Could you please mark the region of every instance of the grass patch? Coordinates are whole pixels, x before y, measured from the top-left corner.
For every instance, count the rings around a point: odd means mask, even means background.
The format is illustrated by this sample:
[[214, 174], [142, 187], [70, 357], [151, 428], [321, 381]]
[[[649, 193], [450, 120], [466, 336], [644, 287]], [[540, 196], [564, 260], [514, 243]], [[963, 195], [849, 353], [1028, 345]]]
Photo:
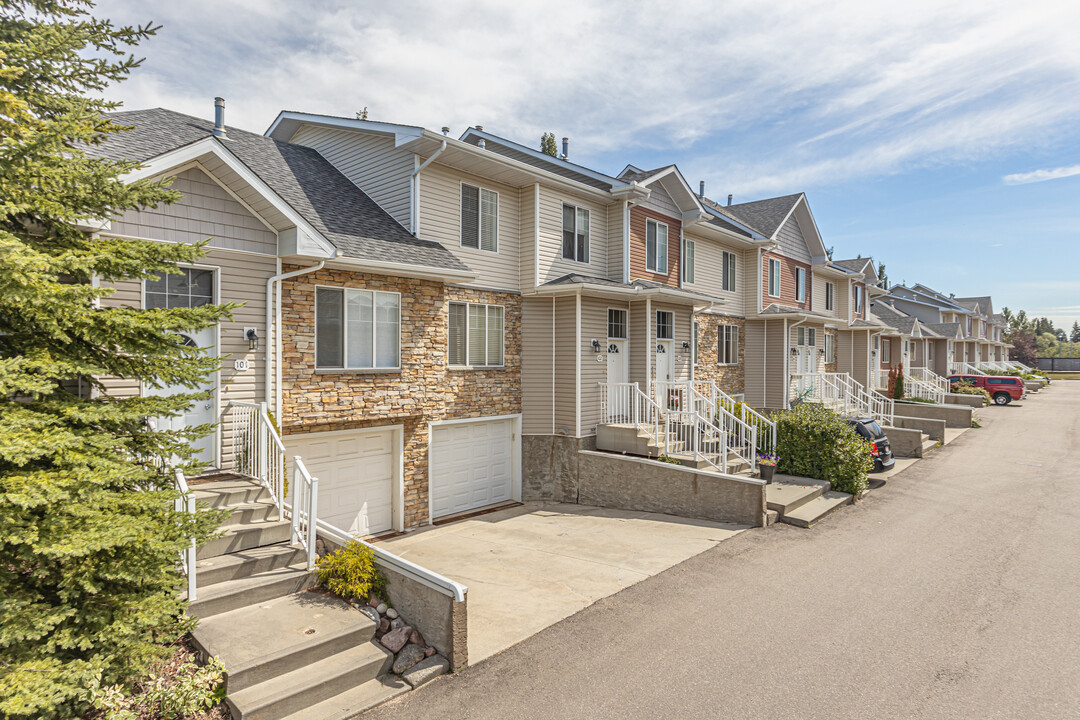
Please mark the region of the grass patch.
[[1080, 379], [1080, 372], [1069, 372], [1061, 371], [1053, 372], [1049, 371], [1039, 372], [1039, 373], [1053, 380], [1064, 379]]

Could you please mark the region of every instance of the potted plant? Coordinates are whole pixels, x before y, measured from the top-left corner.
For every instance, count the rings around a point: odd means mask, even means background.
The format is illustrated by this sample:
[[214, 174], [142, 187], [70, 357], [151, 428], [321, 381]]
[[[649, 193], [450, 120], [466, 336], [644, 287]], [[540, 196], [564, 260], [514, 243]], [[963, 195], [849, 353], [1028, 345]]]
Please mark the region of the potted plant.
[[778, 463], [780, 459], [778, 455], [767, 453], [760, 453], [758, 457], [757, 463], [760, 476], [767, 484], [771, 483]]

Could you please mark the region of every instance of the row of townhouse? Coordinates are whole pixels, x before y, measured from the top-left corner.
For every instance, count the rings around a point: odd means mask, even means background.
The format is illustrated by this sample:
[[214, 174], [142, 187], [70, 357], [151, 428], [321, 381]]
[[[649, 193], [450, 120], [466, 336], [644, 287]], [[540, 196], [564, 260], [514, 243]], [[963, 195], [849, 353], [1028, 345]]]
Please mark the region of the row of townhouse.
[[[177, 423], [219, 422], [219, 430], [199, 446], [204, 460], [225, 469], [240, 461], [253, 407], [265, 402], [279, 424], [288, 456], [299, 455], [320, 482], [319, 515], [329, 523], [361, 535], [404, 530], [488, 505], [544, 497], [576, 450], [593, 448], [604, 409], [616, 401], [613, 388], [627, 388], [662, 405], [670, 383], [696, 382], [764, 412], [789, 406], [793, 377], [838, 372], [871, 389], [878, 370], [889, 365], [893, 326], [872, 316], [869, 306], [884, 294], [871, 259], [830, 260], [804, 194], [722, 206], [692, 189], [674, 165], [648, 171], [628, 165], [616, 178], [557, 157], [551, 157], [474, 127], [457, 139], [420, 127], [283, 111], [263, 136], [225, 126], [220, 98], [214, 122], [162, 109], [116, 113], [118, 122], [134, 127], [89, 152], [142, 163], [129, 179], [168, 178], [184, 197], [176, 204], [119, 215], [92, 232], [166, 242], [211, 241], [203, 263], [156, 282], [119, 284], [107, 304], [170, 308], [219, 301], [244, 302], [232, 320], [187, 339], [222, 356], [222, 370], [210, 381], [215, 400], [192, 408]], [[970, 325], [949, 340], [948, 358], [980, 334], [990, 307], [940, 312], [916, 330], [932, 332], [962, 316]], [[887, 299], [898, 314], [921, 303], [918, 285], [909, 301], [898, 288]], [[116, 380], [109, 393], [151, 391]]]

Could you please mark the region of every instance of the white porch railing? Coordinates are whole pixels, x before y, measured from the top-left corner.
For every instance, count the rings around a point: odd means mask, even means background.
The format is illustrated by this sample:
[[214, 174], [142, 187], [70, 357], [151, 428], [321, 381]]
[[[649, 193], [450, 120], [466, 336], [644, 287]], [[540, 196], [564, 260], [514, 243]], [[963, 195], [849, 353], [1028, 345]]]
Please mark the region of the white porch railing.
[[750, 468], [755, 468], [759, 447], [758, 430], [756, 425], [745, 421], [735, 415], [730, 408], [734, 407], [735, 401], [710, 381], [656, 381], [655, 386], [656, 396], [666, 401], [668, 410], [683, 410], [696, 412], [704, 422], [721, 430], [728, 444], [726, 449], [747, 462]]
[[965, 362], [954, 362], [949, 364], [949, 374], [958, 374], [981, 375], [987, 374], [971, 363]]
[[[729, 395], [719, 388], [714, 381], [694, 381], [695, 389], [707, 399], [710, 408], [719, 409], [719, 413], [714, 412], [716, 422], [729, 434], [729, 439], [737, 455], [755, 467], [757, 455], [763, 453], [774, 454], [776, 445], [776, 422], [759, 413], [745, 403], [742, 395], [736, 396]], [[750, 454], [748, 445], [752, 445], [754, 452]]]
[[660, 439], [660, 428], [663, 421], [661, 407], [639, 388], [638, 383], [611, 383], [599, 382], [601, 393], [601, 424], [628, 424], [638, 426], [659, 445]]
[[949, 384], [946, 378], [938, 375], [926, 367], [910, 368], [909, 373], [918, 380], [935, 386], [940, 389], [942, 393], [949, 393]]
[[307, 551], [307, 565], [309, 569], [314, 566], [315, 558], [317, 530], [316, 520], [317, 516], [318, 480], [308, 472], [300, 456], [294, 456], [294, 469], [292, 481], [292, 500], [290, 508], [292, 519], [292, 543], [301, 545]]
[[664, 413], [664, 454], [669, 456], [680, 455], [690, 455], [697, 461], [704, 461], [720, 472], [727, 473], [727, 438], [725, 433], [695, 410], [669, 410]]
[[[189, 602], [197, 600], [196, 559], [196, 539], [191, 537], [188, 546], [180, 554], [182, 571], [186, 575], [188, 583], [187, 598]], [[182, 470], [176, 469], [174, 474], [176, 488], [180, 495], [174, 502], [175, 511], [179, 513], [184, 512], [194, 515], [196, 511], [196, 504], [194, 494], [190, 491]]]
[[812, 401], [824, 404], [844, 416], [862, 415], [870, 417], [885, 425], [892, 425], [895, 415], [895, 402], [874, 389], [869, 390], [845, 373], [807, 373], [805, 374], [792, 374], [789, 395], [789, 401]]
[[233, 437], [233, 472], [257, 481], [267, 488], [276, 506], [279, 519], [283, 518], [285, 482], [285, 448], [269, 417], [266, 403], [254, 403], [233, 401], [229, 403]]

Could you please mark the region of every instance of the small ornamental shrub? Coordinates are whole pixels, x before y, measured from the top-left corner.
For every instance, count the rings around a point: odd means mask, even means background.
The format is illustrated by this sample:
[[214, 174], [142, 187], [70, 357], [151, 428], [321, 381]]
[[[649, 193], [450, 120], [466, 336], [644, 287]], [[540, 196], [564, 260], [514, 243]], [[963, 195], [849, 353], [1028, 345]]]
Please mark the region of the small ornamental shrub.
[[367, 598], [372, 595], [386, 597], [386, 580], [377, 567], [373, 550], [368, 546], [353, 540], [342, 548], [321, 558], [316, 565], [316, 569], [319, 585], [333, 593], [344, 598]]
[[950, 392], [956, 394], [960, 394], [982, 396], [985, 405], [991, 404], [991, 398], [987, 390], [976, 386], [968, 382], [961, 381], [952, 384], [950, 388]]
[[778, 473], [829, 481], [834, 490], [855, 494], [865, 491], [868, 486], [867, 474], [873, 469], [873, 461], [868, 442], [860, 436], [843, 417], [819, 403], [802, 403], [796, 407], [777, 414], [777, 453], [780, 457]]
[[905, 381], [903, 373], [903, 365], [902, 363], [897, 366], [896, 372], [894, 390], [891, 398], [898, 399], [904, 399], [905, 395]]
[[661, 455], [655, 459], [661, 462], [676, 465], [682, 465], [682, 462], [679, 460], [666, 455]]

